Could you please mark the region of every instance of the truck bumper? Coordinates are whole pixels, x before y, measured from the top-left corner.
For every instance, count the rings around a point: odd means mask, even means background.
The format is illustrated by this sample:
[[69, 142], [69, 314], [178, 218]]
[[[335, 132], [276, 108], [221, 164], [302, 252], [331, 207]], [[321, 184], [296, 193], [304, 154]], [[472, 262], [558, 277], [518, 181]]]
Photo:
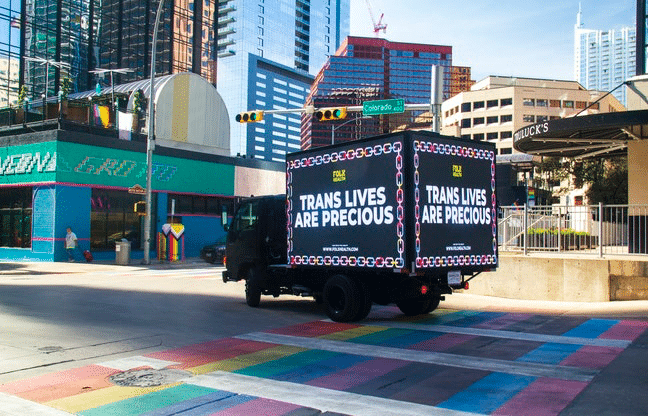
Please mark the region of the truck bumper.
[[223, 282], [226, 282], [231, 280], [231, 276], [228, 270], [222, 272], [222, 278]]

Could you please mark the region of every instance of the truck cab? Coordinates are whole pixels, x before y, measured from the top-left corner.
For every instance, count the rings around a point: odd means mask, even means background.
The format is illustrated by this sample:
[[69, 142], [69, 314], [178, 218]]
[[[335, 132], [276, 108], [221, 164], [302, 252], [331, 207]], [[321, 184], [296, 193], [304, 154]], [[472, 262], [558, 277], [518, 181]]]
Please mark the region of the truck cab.
[[249, 198], [242, 201], [235, 212], [231, 223], [228, 228], [226, 247], [226, 271], [223, 276], [224, 281], [237, 281], [251, 277], [260, 278], [266, 268], [273, 264], [285, 264], [287, 255], [286, 236], [286, 218], [285, 209], [286, 199], [285, 195], [275, 195]]

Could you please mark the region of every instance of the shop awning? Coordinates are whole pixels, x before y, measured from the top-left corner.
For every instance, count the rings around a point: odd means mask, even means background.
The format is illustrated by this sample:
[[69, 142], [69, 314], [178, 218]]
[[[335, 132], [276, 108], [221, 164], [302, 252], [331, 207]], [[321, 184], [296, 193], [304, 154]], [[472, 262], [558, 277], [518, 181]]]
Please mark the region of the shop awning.
[[598, 114], [552, 120], [527, 126], [515, 132], [513, 140], [513, 147], [518, 151], [533, 155], [581, 158], [626, 154], [628, 141], [648, 139], [648, 110], [629, 111]]

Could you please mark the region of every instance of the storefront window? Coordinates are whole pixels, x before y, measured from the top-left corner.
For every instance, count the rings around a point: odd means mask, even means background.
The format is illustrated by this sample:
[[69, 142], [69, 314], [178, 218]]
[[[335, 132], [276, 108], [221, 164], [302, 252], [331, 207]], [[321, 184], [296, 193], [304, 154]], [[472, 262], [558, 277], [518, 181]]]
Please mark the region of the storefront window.
[[[116, 191], [93, 189], [91, 203], [91, 250], [114, 250], [116, 241], [126, 240], [130, 241], [132, 250], [141, 250], [142, 246], [143, 217], [134, 212], [134, 204], [142, 199], [142, 195], [133, 195], [123, 191]], [[156, 195], [152, 194], [152, 206], [156, 206]], [[151, 223], [155, 225], [155, 210], [153, 210]], [[151, 238], [151, 247], [155, 246], [155, 238]]]
[[173, 212], [178, 215], [187, 214], [212, 215], [220, 215], [223, 210], [224, 205], [229, 213], [234, 213], [234, 207], [235, 199], [231, 197], [219, 197], [192, 195], [169, 194], [167, 209], [168, 213]]
[[0, 247], [31, 248], [32, 203], [32, 187], [18, 187], [16, 188], [0, 188]]

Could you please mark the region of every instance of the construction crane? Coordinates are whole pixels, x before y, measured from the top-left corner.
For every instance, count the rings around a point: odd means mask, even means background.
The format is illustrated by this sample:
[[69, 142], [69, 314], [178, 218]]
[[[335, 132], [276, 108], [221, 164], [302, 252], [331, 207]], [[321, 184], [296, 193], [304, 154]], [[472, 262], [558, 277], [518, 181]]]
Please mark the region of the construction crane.
[[379, 20], [376, 23], [373, 13], [370, 1], [366, 0], [366, 2], [370, 15], [373, 25], [373, 30], [375, 35], [378, 36], [381, 29], [386, 34], [387, 24], [383, 23], [382, 20], [384, 16], [384, 13], [381, 13]]

